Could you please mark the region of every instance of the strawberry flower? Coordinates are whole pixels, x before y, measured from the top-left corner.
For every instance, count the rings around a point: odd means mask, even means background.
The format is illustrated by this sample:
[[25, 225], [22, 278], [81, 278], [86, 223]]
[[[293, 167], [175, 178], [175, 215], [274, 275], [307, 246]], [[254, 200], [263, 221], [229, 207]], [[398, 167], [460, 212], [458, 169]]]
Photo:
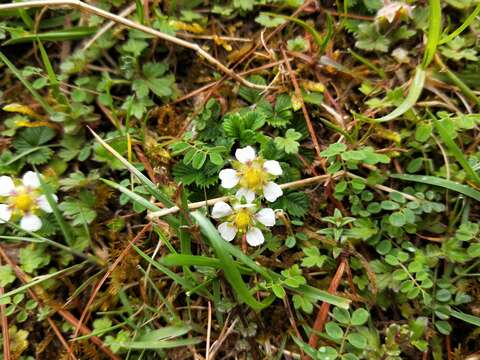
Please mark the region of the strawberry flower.
[[222, 238], [227, 241], [232, 241], [238, 234], [245, 235], [247, 243], [251, 246], [258, 246], [264, 243], [264, 236], [260, 228], [267, 227], [272, 227], [275, 223], [275, 214], [273, 210], [269, 208], [264, 208], [258, 211], [258, 207], [254, 204], [234, 204], [233, 208], [225, 202], [221, 201], [214, 204], [211, 215], [215, 219], [223, 219], [224, 221], [218, 226], [218, 230]]
[[[23, 175], [21, 184], [16, 183], [10, 176], [0, 176], [0, 199], [5, 197], [5, 200], [0, 201], [0, 223], [4, 223], [14, 218], [20, 218], [20, 227], [24, 230], [33, 232], [41, 229], [42, 223], [41, 219], [38, 215], [40, 210], [49, 214], [53, 211], [47, 200], [46, 196], [41, 194], [39, 177], [35, 172], [29, 171]], [[56, 202], [57, 196], [53, 195]]]
[[379, 20], [387, 19], [388, 23], [392, 23], [397, 15], [401, 16], [412, 17], [412, 11], [414, 7], [404, 3], [395, 1], [393, 2], [386, 2], [385, 6], [378, 10], [376, 17]]
[[240, 198], [244, 197], [248, 203], [252, 202], [256, 195], [263, 195], [266, 200], [270, 202], [274, 202], [279, 197], [283, 194], [282, 190], [279, 185], [272, 181], [278, 176], [282, 174], [282, 170], [278, 161], [272, 160], [266, 160], [261, 157], [256, 155], [255, 150], [250, 146], [236, 150], [235, 156], [237, 160], [232, 163], [233, 169], [224, 169], [220, 171], [219, 176], [222, 188], [231, 189], [239, 185], [239, 187], [235, 197]]

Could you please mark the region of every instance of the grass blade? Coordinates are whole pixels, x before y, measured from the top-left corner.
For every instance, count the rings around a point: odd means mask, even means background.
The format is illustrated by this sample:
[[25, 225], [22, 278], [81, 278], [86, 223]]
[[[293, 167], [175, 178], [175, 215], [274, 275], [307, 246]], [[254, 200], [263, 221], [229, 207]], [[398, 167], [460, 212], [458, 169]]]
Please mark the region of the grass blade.
[[422, 64], [422, 68], [425, 69], [427, 68], [433, 59], [438, 45], [440, 40], [441, 32], [442, 18], [441, 5], [440, 0], [429, 0], [429, 24], [426, 47]]
[[98, 31], [98, 29], [93, 27], [77, 27], [75, 28], [58, 30], [36, 34], [31, 34], [25, 35], [21, 37], [9, 39], [2, 44], [4, 46], [30, 42], [38, 40], [43, 42], [48, 41], [65, 41], [82, 39], [82, 38], [90, 36]]
[[268, 306], [274, 299], [272, 296], [261, 302], [260, 302], [253, 297], [242, 278], [239, 270], [234, 263], [232, 258], [223, 245], [226, 243], [221, 237], [213, 225], [202, 213], [196, 211], [192, 213], [192, 217], [196, 220], [205, 236], [209, 239], [214, 250], [222, 265], [222, 269], [224, 270], [225, 276], [232, 287], [239, 301], [246, 303], [255, 310], [260, 310]]
[[99, 143], [103, 146], [123, 164], [132, 174], [136, 176], [139, 180], [156, 199], [160, 201], [166, 206], [171, 207], [175, 205], [169, 198], [158, 189], [156, 185], [152, 182], [136, 168], [132, 164], [101, 138], [90, 128], [89, 129], [90, 131]]
[[34, 278], [29, 282], [0, 296], [0, 301], [4, 299], [14, 295], [18, 293], [24, 292], [24, 291], [45, 281], [56, 277], [62, 274], [73, 272], [80, 270], [86, 263], [80, 263], [68, 268], [63, 269], [50, 274], [42, 275], [38, 276]]
[[445, 188], [462, 194], [475, 200], [480, 201], [480, 191], [476, 190], [470, 186], [457, 183], [453, 181], [433, 176], [419, 175], [409, 175], [395, 174], [391, 174], [390, 177], [392, 178], [409, 181], [422, 183]]
[[53, 192], [52, 192], [50, 187], [43, 179], [41, 175], [37, 171], [37, 175], [39, 179], [41, 187], [46, 198], [53, 212], [55, 219], [60, 227], [62, 233], [65, 239], [65, 241], [69, 246], [73, 246], [74, 242], [73, 235], [72, 237], [73, 232], [71, 227], [69, 223], [64, 221], [64, 219], [59, 209], [56, 201], [53, 196]]
[[27, 89], [35, 99], [43, 108], [47, 113], [51, 114], [55, 111], [53, 109], [44, 99], [33, 87], [28, 80], [24, 78], [20, 72], [10, 60], [0, 51], [0, 59], [18, 79]]
[[461, 34], [467, 27], [471, 25], [476, 18], [480, 13], [480, 3], [474, 10], [457, 29], [447, 36], [443, 37], [439, 42], [439, 45], [445, 44]]
[[156, 341], [133, 341], [128, 343], [118, 342], [111, 342], [110, 344], [124, 348], [133, 349], [161, 349], [174, 348], [184, 346], [194, 345], [204, 341], [202, 338], [197, 337], [195, 338], [191, 338], [166, 341], [168, 340]]
[[480, 317], [479, 317], [461, 312], [459, 311], [452, 310], [451, 312], [451, 316], [458, 319], [478, 327], [480, 327]]
[[59, 104], [63, 104], [64, 105], [68, 104], [66, 97], [61, 93], [60, 88], [60, 84], [56, 75], [53, 68], [48, 55], [41, 41], [37, 41], [38, 46], [40, 50], [41, 57], [48, 75], [49, 80], [52, 90], [53, 95]]
[[422, 92], [426, 77], [426, 71], [421, 67], [417, 67], [413, 80], [406, 98], [395, 110], [388, 114], [376, 120], [376, 122], [384, 122], [392, 120], [402, 115], [413, 107], [419, 98]]
[[[290, 290], [301, 293], [303, 295], [309, 298], [314, 302], [326, 302], [332, 305], [347, 309], [349, 308], [350, 300], [339, 296], [330, 294], [326, 291], [318, 289], [308, 285], [303, 285], [297, 288], [289, 288]], [[247, 255], [243, 253], [240, 249], [220, 238], [220, 246], [231, 255], [238, 259], [242, 263], [256, 272], [262, 275], [266, 280], [272, 281], [280, 279], [280, 275], [264, 268], [259, 265]], [[202, 215], [200, 214], [210, 225], [217, 234], [218, 238], [218, 233], [211, 223]], [[196, 212], [191, 214], [196, 220]]]
[[143, 258], [150, 264], [169, 277], [185, 289], [193, 293], [193, 292], [197, 292], [209, 299], [214, 297], [204, 289], [198, 289], [195, 291], [195, 285], [190, 282], [189, 280], [184, 277], [180, 276], [155, 260], [150, 257], [137, 247], [138, 246], [133, 245], [133, 247], [142, 258]]
[[480, 177], [472, 167], [468, 161], [465, 157], [462, 150], [460, 149], [450, 135], [443, 122], [438, 120], [434, 122], [436, 129], [443, 141], [455, 158], [465, 171], [471, 179], [478, 185], [480, 185]]
[[152, 211], [158, 211], [162, 209], [159, 207], [148, 201], [148, 200], [132, 191], [125, 187], [113, 181], [105, 179], [100, 179], [106, 184], [111, 187], [114, 188], [124, 194], [128, 197], [133, 201]]

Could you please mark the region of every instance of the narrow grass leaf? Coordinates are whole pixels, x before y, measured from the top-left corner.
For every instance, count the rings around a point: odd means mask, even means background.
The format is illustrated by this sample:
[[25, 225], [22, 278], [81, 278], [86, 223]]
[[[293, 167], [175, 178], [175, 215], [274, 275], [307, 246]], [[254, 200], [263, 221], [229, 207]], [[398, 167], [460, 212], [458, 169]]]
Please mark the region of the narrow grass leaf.
[[100, 179], [106, 184], [111, 187], [119, 191], [124, 194], [133, 201], [152, 211], [156, 211], [163, 210], [143, 197], [139, 195], [125, 187], [113, 181], [105, 179]]
[[[192, 215], [196, 220], [197, 217], [196, 213], [204, 218], [212, 228], [217, 235], [219, 241], [219, 245], [223, 250], [236, 258], [245, 265], [261, 275], [269, 281], [273, 281], [281, 279], [280, 275], [272, 271], [266, 269], [260, 266], [247, 255], [243, 253], [240, 249], [225, 241], [219, 237], [218, 233], [211, 223], [201, 214], [195, 211]], [[291, 290], [302, 294], [315, 302], [321, 301], [322, 302], [326, 302], [332, 305], [347, 309], [348, 309], [351, 302], [350, 300], [336, 295], [331, 294], [326, 291], [318, 289], [308, 285], [303, 285], [297, 288], [288, 288]]]
[[33, 232], [28, 231], [21, 228], [14, 223], [8, 221], [7, 224], [12, 227], [18, 231], [24, 232], [31, 236], [31, 238], [26, 237], [8, 236], [0, 236], [0, 239], [4, 239], [22, 241], [35, 242], [40, 243], [44, 243], [58, 248], [74, 255], [78, 257], [86, 259], [91, 262], [97, 264], [103, 265], [103, 261], [96, 257], [91, 255], [86, 255], [68, 246], [59, 243], [53, 240], [44, 237]]
[[456, 37], [460, 35], [467, 27], [471, 25], [476, 18], [480, 13], [480, 4], [478, 4], [476, 8], [474, 10], [457, 29], [451, 33], [447, 36], [443, 37], [439, 42], [439, 46], [440, 45], [447, 43], [452, 40]]
[[68, 268], [63, 269], [49, 274], [38, 276], [34, 278], [29, 282], [23, 285], [0, 296], [0, 301], [4, 299], [14, 295], [18, 293], [21, 293], [28, 289], [45, 281], [66, 273], [70, 273], [75, 272], [79, 270], [84, 267], [85, 263], [80, 263]]
[[402, 115], [413, 107], [419, 98], [422, 92], [426, 77], [426, 72], [422, 67], [417, 67], [414, 77], [407, 96], [405, 100], [394, 110], [390, 113], [376, 120], [376, 122], [384, 122], [392, 120], [397, 118]]
[[47, 32], [40, 33], [36, 34], [27, 34], [17, 38], [13, 38], [6, 41], [2, 44], [4, 46], [17, 44], [22, 43], [32, 42], [38, 40], [43, 42], [54, 41], [63, 41], [76, 40], [84, 38], [92, 35], [96, 33], [98, 29], [94, 27], [74, 27], [76, 28], [58, 30]]
[[53, 193], [49, 185], [45, 183], [41, 175], [37, 171], [37, 175], [39, 179], [41, 187], [46, 198], [53, 212], [55, 219], [60, 227], [62, 233], [66, 243], [70, 246], [73, 246], [74, 242], [73, 235], [72, 237], [73, 232], [71, 227], [69, 223], [65, 221], [58, 207], [58, 205], [53, 196]]
[[449, 180], [438, 177], [433, 176], [419, 175], [409, 175], [395, 174], [391, 174], [389, 177], [402, 180], [422, 183], [445, 188], [462, 194], [475, 200], [480, 201], [480, 191], [477, 190], [467, 185], [462, 184]]
[[329, 39], [329, 37], [325, 42], [321, 35], [316, 31], [314, 27], [311, 26], [307, 23], [295, 17], [288, 16], [269, 12], [264, 12], [262, 13], [273, 17], [279, 17], [285, 19], [286, 19], [303, 27], [305, 31], [307, 31], [313, 38], [315, 42], [319, 47], [319, 51], [323, 51], [328, 43]]
[[473, 325], [479, 327], [480, 327], [480, 317], [479, 317], [461, 312], [460, 311], [452, 310], [450, 315], [453, 317]]
[[118, 342], [110, 342], [111, 345], [117, 346], [129, 349], [164, 349], [180, 347], [194, 345], [204, 341], [201, 337], [197, 337], [195, 338], [191, 338], [175, 340], [167, 341], [168, 340], [158, 341], [133, 341], [128, 343]]
[[440, 0], [429, 0], [429, 24], [426, 47], [422, 64], [422, 68], [426, 69], [434, 58], [438, 44], [439, 44], [441, 33], [442, 17], [441, 4]]
[[214, 250], [222, 265], [223, 270], [227, 279], [236, 295], [239, 301], [246, 303], [255, 310], [260, 310], [268, 306], [273, 300], [272, 296], [265, 300], [260, 302], [253, 297], [243, 280], [239, 271], [232, 259], [230, 254], [228, 253], [223, 245], [225, 242], [221, 237], [213, 225], [202, 213], [196, 211], [192, 213], [192, 217], [197, 221], [203, 233], [209, 240]]
[[89, 129], [90, 131], [99, 143], [103, 146], [123, 164], [132, 174], [136, 176], [139, 180], [153, 196], [167, 206], [171, 207], [175, 205], [167, 196], [158, 189], [156, 185], [152, 182], [144, 175], [137, 169], [126, 159], [107, 143], [90, 128]]
[[[184, 277], [178, 275], [174, 272], [169, 269], [165, 266], [161, 264], [157, 261], [153, 259], [142, 251], [137, 246], [133, 245], [133, 247], [142, 258], [143, 258], [150, 264], [169, 277], [185, 289], [189, 291], [193, 291], [195, 286], [188, 280]], [[212, 300], [212, 295], [205, 290], [201, 289], [197, 292], [208, 298]]]
[[36, 90], [35, 90], [30, 82], [22, 76], [21, 72], [17, 69], [13, 63], [11, 63], [9, 59], [0, 51], [0, 59], [18, 79], [27, 89], [35, 99], [43, 108], [47, 113], [51, 114], [55, 111], [53, 109]]
[[443, 141], [455, 158], [465, 171], [471, 179], [478, 185], [480, 185], [480, 177], [472, 167], [468, 161], [465, 157], [463, 152], [458, 146], [452, 138], [449, 133], [442, 121], [436, 120], [434, 123], [436, 129]]
[[60, 84], [58, 80], [57, 76], [50, 61], [49, 57], [41, 41], [37, 41], [43, 63], [46, 69], [53, 95], [58, 103], [65, 105], [68, 103], [66, 97], [61, 93], [60, 88]]

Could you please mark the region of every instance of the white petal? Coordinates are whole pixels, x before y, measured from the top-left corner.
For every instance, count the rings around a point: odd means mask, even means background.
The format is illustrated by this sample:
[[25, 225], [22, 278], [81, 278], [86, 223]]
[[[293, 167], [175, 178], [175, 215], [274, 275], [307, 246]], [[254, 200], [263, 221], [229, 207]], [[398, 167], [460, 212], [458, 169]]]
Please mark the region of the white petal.
[[264, 241], [264, 237], [262, 233], [258, 228], [254, 227], [253, 227], [246, 233], [246, 237], [247, 243], [251, 246], [257, 246], [261, 245]]
[[219, 177], [221, 181], [221, 186], [227, 189], [229, 189], [235, 187], [238, 183], [240, 179], [237, 173], [234, 169], [224, 169], [220, 171], [219, 176]]
[[24, 230], [32, 232], [38, 231], [42, 226], [42, 224], [41, 220], [38, 216], [31, 214], [28, 214], [24, 215], [20, 222], [20, 227]]
[[15, 186], [13, 181], [11, 177], [7, 176], [0, 176], [0, 196], [8, 196], [12, 194], [15, 190]]
[[255, 192], [249, 189], [244, 188], [240, 188], [236, 193], [235, 196], [239, 199], [243, 198], [244, 196], [247, 202], [247, 203], [251, 203], [255, 198]]
[[[38, 197], [37, 202], [38, 206], [44, 211], [48, 213], [52, 213], [53, 211], [45, 195], [42, 195]], [[52, 194], [52, 195], [54, 199], [56, 203], [58, 199], [58, 198], [56, 195]]]
[[238, 149], [236, 150], [235, 155], [238, 161], [244, 164], [254, 160], [256, 157], [255, 150], [250, 146], [246, 146], [248, 147]]
[[267, 201], [272, 202], [276, 201], [277, 198], [283, 195], [283, 192], [279, 185], [273, 182], [267, 182], [263, 188], [264, 196]]
[[215, 203], [212, 210], [211, 215], [214, 219], [225, 217], [233, 213], [233, 211], [231, 207], [226, 203], [222, 201]]
[[265, 208], [257, 212], [255, 216], [257, 221], [268, 227], [274, 226], [275, 222], [275, 215], [274, 211], [270, 208]]
[[267, 162], [266, 160], [263, 166], [266, 171], [271, 174], [277, 176], [281, 175], [283, 172], [281, 167], [278, 161], [272, 160], [268, 160]]
[[24, 186], [33, 189], [37, 188], [40, 186], [40, 182], [38, 176], [35, 172], [29, 171], [23, 175], [22, 180]]
[[228, 222], [224, 222], [218, 226], [218, 229], [222, 238], [227, 241], [232, 241], [235, 237], [237, 233], [237, 229], [235, 226]]
[[12, 215], [12, 210], [5, 204], [0, 204], [0, 223], [5, 223], [3, 222], [9, 221]]

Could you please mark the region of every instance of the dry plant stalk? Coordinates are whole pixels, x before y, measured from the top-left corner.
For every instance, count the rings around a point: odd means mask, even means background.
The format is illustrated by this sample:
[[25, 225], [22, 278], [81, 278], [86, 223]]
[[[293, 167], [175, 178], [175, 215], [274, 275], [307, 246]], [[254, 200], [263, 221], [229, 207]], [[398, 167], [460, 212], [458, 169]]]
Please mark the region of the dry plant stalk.
[[0, 11], [39, 7], [71, 7], [91, 13], [123, 25], [143, 32], [172, 43], [192, 50], [216, 67], [222, 72], [246, 86], [252, 88], [265, 90], [266, 86], [255, 84], [241, 77], [231, 69], [227, 67], [197, 44], [161, 32], [157, 30], [104, 10], [78, 0], [35, 0], [17, 3], [13, 3], [0, 5]]
[[[316, 176], [304, 179], [283, 184], [279, 186], [283, 189], [288, 189], [302, 187], [307, 186], [313, 184], [324, 182], [340, 177], [346, 173], [344, 171], [340, 171], [333, 174], [329, 174]], [[214, 205], [215, 203], [228, 200], [231, 196], [222, 196], [224, 197], [215, 198], [188, 204], [188, 209], [191, 210], [197, 209], [202, 207]], [[154, 212], [150, 212], [146, 217], [150, 220], [162, 217], [177, 212], [181, 209], [177, 206], [169, 208]]]

